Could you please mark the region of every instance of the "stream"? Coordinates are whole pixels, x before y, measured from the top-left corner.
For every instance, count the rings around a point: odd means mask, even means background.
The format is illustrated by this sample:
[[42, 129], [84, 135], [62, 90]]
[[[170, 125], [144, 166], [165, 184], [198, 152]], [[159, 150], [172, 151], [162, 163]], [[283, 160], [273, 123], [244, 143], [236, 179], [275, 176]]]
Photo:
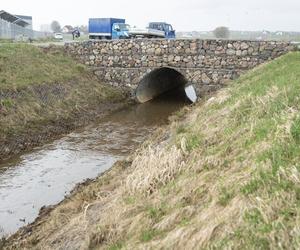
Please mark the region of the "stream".
[[134, 105], [113, 113], [93, 124], [84, 128], [79, 129], [59, 139], [35, 149], [0, 165], [0, 237], [9, 235], [15, 232], [21, 227], [33, 222], [37, 216], [41, 207], [56, 204], [65, 198], [76, 185], [89, 178], [94, 178], [111, 167], [117, 161], [128, 155], [150, 135], [158, 127], [168, 123], [168, 118], [170, 114], [187, 104], [187, 101], [164, 97], [156, 99], [150, 102]]

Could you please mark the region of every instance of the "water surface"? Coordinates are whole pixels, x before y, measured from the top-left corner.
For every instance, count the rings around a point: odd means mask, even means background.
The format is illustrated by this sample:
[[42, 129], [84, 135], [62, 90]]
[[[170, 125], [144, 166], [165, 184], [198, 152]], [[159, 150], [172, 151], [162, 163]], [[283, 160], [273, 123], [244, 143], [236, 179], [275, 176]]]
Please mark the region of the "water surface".
[[108, 169], [118, 160], [127, 155], [141, 143], [159, 126], [167, 123], [169, 115], [183, 106], [186, 102], [171, 98], [160, 98], [148, 103], [132, 106], [112, 114], [92, 125], [76, 131], [53, 142], [37, 148], [10, 161], [0, 165], [0, 236], [7, 235], [15, 232], [21, 227], [29, 223], [33, 222], [42, 206], [53, 205], [61, 201], [74, 188], [76, 184], [81, 182], [88, 178], [94, 178], [104, 171]]

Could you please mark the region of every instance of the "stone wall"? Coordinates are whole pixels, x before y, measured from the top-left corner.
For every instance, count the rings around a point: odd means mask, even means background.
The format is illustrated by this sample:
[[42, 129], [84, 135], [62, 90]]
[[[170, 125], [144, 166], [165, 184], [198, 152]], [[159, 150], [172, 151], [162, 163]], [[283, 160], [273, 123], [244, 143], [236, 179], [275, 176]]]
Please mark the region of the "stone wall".
[[175, 69], [182, 73], [187, 79], [194, 84], [199, 93], [205, 93], [216, 89], [220, 87], [229, 79], [234, 79], [246, 70], [248, 70], [258, 65], [295, 49], [295, 46], [287, 42], [257, 41], [207, 40], [184, 40], [138, 39], [136, 40], [94, 41], [90, 41], [79, 43], [70, 43], [65, 45], [66, 51], [74, 56], [83, 63], [91, 67], [99, 78], [107, 83], [117, 86], [127, 86], [135, 89], [140, 80], [153, 69], [163, 67], [170, 67]]

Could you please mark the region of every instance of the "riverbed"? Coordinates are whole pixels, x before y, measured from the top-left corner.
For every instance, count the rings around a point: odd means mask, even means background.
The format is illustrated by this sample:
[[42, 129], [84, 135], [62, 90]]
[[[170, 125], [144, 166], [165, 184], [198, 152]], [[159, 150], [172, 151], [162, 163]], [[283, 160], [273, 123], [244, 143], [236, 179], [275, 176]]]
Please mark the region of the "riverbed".
[[171, 113], [179, 109], [188, 103], [186, 100], [181, 100], [171, 97], [162, 97], [153, 101], [128, 107], [111, 114], [89, 126], [77, 130], [59, 139], [17, 157], [0, 165], [0, 236], [7, 236], [15, 232], [21, 227], [33, 222], [38, 215], [40, 208], [44, 206], [53, 205], [61, 201], [77, 184], [82, 182], [87, 179], [95, 178], [100, 174], [111, 167], [115, 162], [130, 154], [139, 145], [158, 127], [166, 124]]

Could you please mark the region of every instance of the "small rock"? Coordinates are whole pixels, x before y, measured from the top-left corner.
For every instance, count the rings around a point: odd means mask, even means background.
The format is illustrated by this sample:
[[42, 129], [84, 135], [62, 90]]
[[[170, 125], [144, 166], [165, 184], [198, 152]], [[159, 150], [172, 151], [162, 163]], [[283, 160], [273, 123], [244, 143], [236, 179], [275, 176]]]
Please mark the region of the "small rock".
[[252, 54], [254, 52], [254, 48], [253, 47], [249, 47], [248, 52], [248, 54]]
[[185, 53], [188, 54], [192, 53], [191, 52], [191, 50], [192, 49], [189, 48], [185, 49]]
[[161, 48], [157, 48], [155, 51], [155, 55], [160, 55], [162, 51]]
[[204, 72], [201, 77], [202, 82], [206, 84], [208, 84], [212, 81], [211, 80]]
[[181, 57], [180, 56], [176, 56], [175, 58], [175, 62], [179, 62], [181, 59]]
[[246, 56], [248, 53], [248, 51], [247, 50], [243, 50], [242, 52], [242, 56]]
[[241, 49], [244, 50], [245, 50], [249, 48], [249, 46], [246, 42], [242, 42], [241, 45]]
[[94, 49], [93, 52], [93, 54], [98, 55], [99, 53], [100, 52], [96, 49]]
[[236, 54], [235, 50], [231, 49], [227, 49], [226, 52], [227, 55], [235, 55]]

